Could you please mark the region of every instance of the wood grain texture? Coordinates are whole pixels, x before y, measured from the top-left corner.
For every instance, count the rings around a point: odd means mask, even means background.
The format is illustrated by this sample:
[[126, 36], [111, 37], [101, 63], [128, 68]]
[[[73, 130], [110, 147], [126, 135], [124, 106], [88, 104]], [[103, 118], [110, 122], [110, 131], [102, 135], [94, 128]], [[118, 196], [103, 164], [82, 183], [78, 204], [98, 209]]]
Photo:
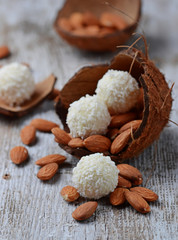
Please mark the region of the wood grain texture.
[[[28, 115], [18, 119], [9, 119], [0, 115], [0, 160], [1, 164], [0, 173], [0, 240], [32, 240], [64, 240], [77, 239], [96, 240], [131, 239], [146, 240], [169, 239], [173, 240], [177, 239], [176, 232], [176, 197], [178, 146], [177, 147], [178, 131], [176, 126], [171, 123], [163, 131], [157, 144], [157, 152], [155, 156], [155, 144], [148, 148], [136, 159], [125, 162], [139, 168], [144, 177], [143, 187], [153, 167], [155, 163], [155, 170], [147, 186], [159, 195], [159, 201], [150, 204], [152, 211], [145, 216], [137, 212], [129, 206], [121, 207], [111, 207], [108, 199], [102, 199], [98, 201], [98, 207], [96, 213], [89, 219], [82, 223], [76, 222], [71, 215], [75, 208], [86, 200], [80, 199], [74, 203], [68, 204], [60, 197], [60, 190], [65, 186], [71, 184], [71, 173], [78, 160], [67, 154], [55, 143], [52, 134], [38, 132], [36, 144], [27, 148], [30, 156], [28, 162], [16, 167], [9, 159], [9, 150], [16, 145], [22, 145], [20, 138], [20, 130], [34, 118], [43, 118], [61, 124], [61, 123], [54, 111], [53, 103], [46, 101]], [[94, 54], [77, 50], [60, 39], [53, 29], [52, 25], [58, 10], [62, 5], [63, 1], [53, 0], [26, 1], [20, 0], [0, 0], [0, 46], [5, 44], [10, 47], [12, 54], [10, 58], [0, 61], [1, 65], [10, 62], [17, 61], [29, 63], [32, 68], [36, 83], [53, 73], [59, 78], [55, 86], [60, 89], [77, 70], [83, 66], [92, 64], [109, 62], [115, 53]], [[178, 121], [178, 53], [177, 42], [178, 38], [177, 25], [178, 19], [177, 12], [178, 4], [177, 0], [168, 1], [164, 0], [150, 1], [143, 0], [143, 13], [141, 25], [145, 32], [149, 45], [149, 53], [151, 58], [156, 61], [161, 71], [165, 73], [166, 78], [170, 83], [175, 81], [173, 96], [174, 100], [171, 120]], [[36, 160], [46, 155], [55, 153], [67, 156], [67, 160], [52, 180], [43, 183], [36, 177], [39, 167], [34, 164]], [[10, 174], [11, 178], [7, 180], [2, 177], [6, 174]]]

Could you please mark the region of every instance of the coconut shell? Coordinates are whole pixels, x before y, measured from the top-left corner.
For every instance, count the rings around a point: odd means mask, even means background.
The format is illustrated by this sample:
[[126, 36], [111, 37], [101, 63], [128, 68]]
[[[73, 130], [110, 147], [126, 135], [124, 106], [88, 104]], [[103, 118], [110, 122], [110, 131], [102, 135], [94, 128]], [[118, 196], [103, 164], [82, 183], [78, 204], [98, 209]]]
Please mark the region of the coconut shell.
[[[56, 111], [62, 121], [65, 130], [68, 131], [66, 123], [66, 117], [69, 105], [69, 104], [87, 94], [94, 94], [98, 81], [109, 69], [129, 71], [130, 67], [137, 51], [137, 55], [132, 66], [131, 74], [138, 82], [143, 89], [144, 97], [144, 105], [142, 122], [140, 126], [133, 135], [133, 138], [125, 148], [117, 155], [112, 155], [108, 152], [104, 155], [110, 155], [113, 160], [124, 160], [136, 156], [157, 139], [158, 139], [161, 132], [168, 121], [172, 103], [171, 91], [169, 88], [164, 76], [154, 64], [151, 60], [147, 59], [141, 51], [134, 49], [125, 50], [116, 55], [109, 65], [100, 65], [89, 67], [85, 67], [78, 71], [61, 90], [60, 99], [56, 105]], [[73, 149], [67, 146], [60, 146], [69, 153], [78, 157], [90, 154], [92, 153], [85, 149]]]
[[[113, 51], [117, 49], [117, 46], [123, 44], [129, 39], [136, 28], [141, 14], [141, 0], [113, 0], [109, 2], [114, 8], [101, 1], [92, 0], [88, 1], [78, 0], [67, 0], [64, 5], [62, 9], [58, 13], [56, 19], [54, 23], [54, 27], [57, 33], [65, 40], [70, 44], [82, 49], [100, 52], [105, 51]], [[118, 30], [103, 36], [99, 35], [95, 36], [88, 36], [74, 35], [71, 31], [67, 31], [62, 28], [58, 25], [59, 20], [63, 18], [69, 18], [72, 13], [77, 12], [83, 13], [87, 11], [90, 12], [99, 18], [103, 12], [107, 12], [117, 14], [123, 18], [128, 24], [123, 30]]]

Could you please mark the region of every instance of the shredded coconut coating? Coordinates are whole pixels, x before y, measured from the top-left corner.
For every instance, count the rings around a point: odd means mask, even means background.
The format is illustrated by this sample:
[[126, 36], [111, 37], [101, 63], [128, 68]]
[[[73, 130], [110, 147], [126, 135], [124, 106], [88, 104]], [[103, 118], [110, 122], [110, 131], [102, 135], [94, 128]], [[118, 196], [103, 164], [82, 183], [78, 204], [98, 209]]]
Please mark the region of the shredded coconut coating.
[[0, 68], [0, 97], [4, 102], [10, 106], [14, 106], [15, 105], [19, 106], [21, 104], [26, 100], [30, 99], [31, 95], [34, 93], [35, 85], [33, 77], [28, 67], [22, 64], [18, 63], [12, 63], [7, 65]]
[[76, 167], [73, 169], [73, 173], [72, 180], [74, 184], [81, 196], [91, 199], [98, 199], [102, 197], [107, 195], [115, 189], [118, 183], [118, 177], [119, 171], [116, 166], [114, 162], [111, 160], [109, 156], [105, 156], [104, 157], [102, 153], [96, 153], [81, 158]]
[[70, 130], [70, 134], [74, 137], [78, 137], [85, 138], [91, 135], [98, 134], [105, 134], [107, 130], [107, 128], [110, 123], [111, 118], [109, 113], [107, 107], [104, 102], [101, 101], [96, 95], [92, 96], [86, 95], [87, 96], [81, 98], [77, 101], [73, 102], [70, 106], [68, 110], [67, 120], [66, 121]]
[[106, 103], [108, 109], [111, 114], [116, 114], [123, 113], [127, 112], [137, 104], [138, 99], [140, 92], [139, 86], [137, 82], [128, 72], [124, 71], [112, 70], [108, 70], [105, 74], [99, 81], [96, 90], [97, 96]]

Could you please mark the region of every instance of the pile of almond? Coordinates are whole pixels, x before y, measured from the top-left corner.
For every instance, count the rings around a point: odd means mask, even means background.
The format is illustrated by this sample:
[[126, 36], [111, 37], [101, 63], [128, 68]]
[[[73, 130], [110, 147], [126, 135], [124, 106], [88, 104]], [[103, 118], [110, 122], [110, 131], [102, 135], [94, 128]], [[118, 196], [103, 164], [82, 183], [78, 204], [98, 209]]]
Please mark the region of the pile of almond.
[[[158, 200], [158, 195], [151, 190], [143, 187], [133, 187], [133, 186], [142, 184], [142, 175], [138, 169], [134, 167], [127, 164], [120, 164], [116, 166], [120, 170], [118, 177], [118, 185], [116, 189], [110, 194], [109, 199], [110, 203], [114, 206], [119, 206], [127, 201], [133, 208], [139, 212], [143, 213], [147, 213], [151, 211], [149, 204], [146, 202], [152, 202]], [[79, 221], [85, 220], [93, 215], [98, 205], [97, 201], [90, 201], [83, 204], [78, 207], [72, 214], [73, 218]], [[72, 202], [78, 199], [80, 195], [77, 190], [72, 186], [65, 186], [61, 191], [61, 195], [63, 199], [69, 202]]]
[[74, 12], [67, 18], [59, 18], [58, 22], [58, 26], [64, 30], [78, 36], [103, 36], [112, 33], [116, 31], [125, 29], [128, 25], [128, 24], [123, 18], [118, 15], [108, 12], [104, 12], [99, 16], [101, 17], [96, 17], [95, 15], [90, 12], [86, 12], [82, 13], [78, 12]]
[[[141, 123], [141, 120], [131, 120], [135, 117], [134, 113], [129, 113], [118, 116], [114, 116], [111, 121], [110, 127], [121, 127], [117, 129], [117, 133], [111, 134], [112, 130], [116, 132], [116, 128], [110, 129], [110, 139], [104, 136], [94, 135], [89, 137], [84, 140], [77, 138], [72, 139], [70, 135], [60, 128], [56, 123], [42, 119], [33, 119], [30, 123], [22, 129], [20, 135], [22, 142], [26, 145], [34, 144], [36, 137], [36, 131], [51, 132], [54, 134], [56, 142], [73, 147], [85, 147], [91, 151], [99, 152], [100, 151], [105, 151], [112, 139], [115, 139], [110, 146], [110, 148], [116, 139], [119, 143], [118, 138], [122, 133], [130, 131], [135, 131]], [[142, 187], [134, 187], [142, 184], [143, 179], [142, 175], [138, 169], [127, 164], [120, 164], [116, 166], [119, 169], [118, 182], [117, 188], [110, 194], [109, 201], [114, 206], [120, 205], [127, 201], [133, 208], [142, 213], [146, 213], [150, 212], [150, 207], [147, 202], [151, 201], [152, 202], [158, 199], [158, 195], [149, 189]], [[66, 159], [66, 157], [58, 154], [52, 154], [41, 158], [36, 161], [35, 164], [41, 167], [37, 174], [38, 178], [43, 181], [51, 179], [56, 173], [59, 167]], [[79, 206], [72, 214], [73, 218], [79, 221], [89, 218], [95, 212], [98, 205], [97, 201], [90, 201]], [[22, 146], [16, 146], [10, 150], [10, 159], [16, 164], [20, 164], [28, 159], [28, 150]], [[61, 191], [61, 195], [63, 199], [69, 202], [72, 202], [78, 199], [80, 195], [77, 190], [72, 186], [66, 186]]]
[[106, 136], [98, 135], [92, 135], [83, 140], [84, 139], [78, 138], [72, 138], [68, 133], [61, 129], [57, 127], [56, 127], [51, 130], [55, 137], [55, 141], [60, 144], [67, 145], [72, 148], [85, 148], [94, 153], [99, 152], [104, 153], [109, 152], [114, 155], [115, 155], [122, 151], [133, 138], [133, 134], [139, 127], [142, 121], [142, 120], [138, 119], [139, 117], [137, 113], [135, 112], [129, 112], [123, 114], [112, 116], [112, 118]]

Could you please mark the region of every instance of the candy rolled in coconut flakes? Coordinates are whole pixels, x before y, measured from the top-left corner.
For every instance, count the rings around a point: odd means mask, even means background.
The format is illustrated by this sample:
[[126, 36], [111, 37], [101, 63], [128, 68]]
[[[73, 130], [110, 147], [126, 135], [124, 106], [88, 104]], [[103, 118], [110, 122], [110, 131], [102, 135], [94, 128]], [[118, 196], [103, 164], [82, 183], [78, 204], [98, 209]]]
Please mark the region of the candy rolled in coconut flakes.
[[[143, 98], [144, 104], [142, 121], [138, 129], [134, 132], [132, 132], [131, 137], [127, 145], [117, 154], [113, 155], [109, 152], [105, 153], [105, 155], [109, 155], [113, 160], [122, 160], [134, 157], [141, 153], [142, 151], [152, 143], [159, 138], [160, 133], [168, 122], [172, 104], [171, 90], [168, 85], [163, 75], [155, 65], [148, 57], [147, 48], [145, 55], [142, 51], [132, 47], [122, 51], [114, 57], [110, 64], [85, 67], [78, 71], [61, 90], [61, 95], [59, 101], [56, 106], [56, 110], [63, 123], [65, 130], [68, 130], [66, 123], [66, 116], [69, 105], [71, 103], [83, 96], [87, 94], [94, 94], [98, 82], [101, 78], [109, 69], [127, 71], [137, 80], [139, 86], [143, 88]], [[77, 157], [79, 157], [90, 154], [92, 153], [85, 149], [73, 149], [68, 146], [60, 146], [69, 153]]]

